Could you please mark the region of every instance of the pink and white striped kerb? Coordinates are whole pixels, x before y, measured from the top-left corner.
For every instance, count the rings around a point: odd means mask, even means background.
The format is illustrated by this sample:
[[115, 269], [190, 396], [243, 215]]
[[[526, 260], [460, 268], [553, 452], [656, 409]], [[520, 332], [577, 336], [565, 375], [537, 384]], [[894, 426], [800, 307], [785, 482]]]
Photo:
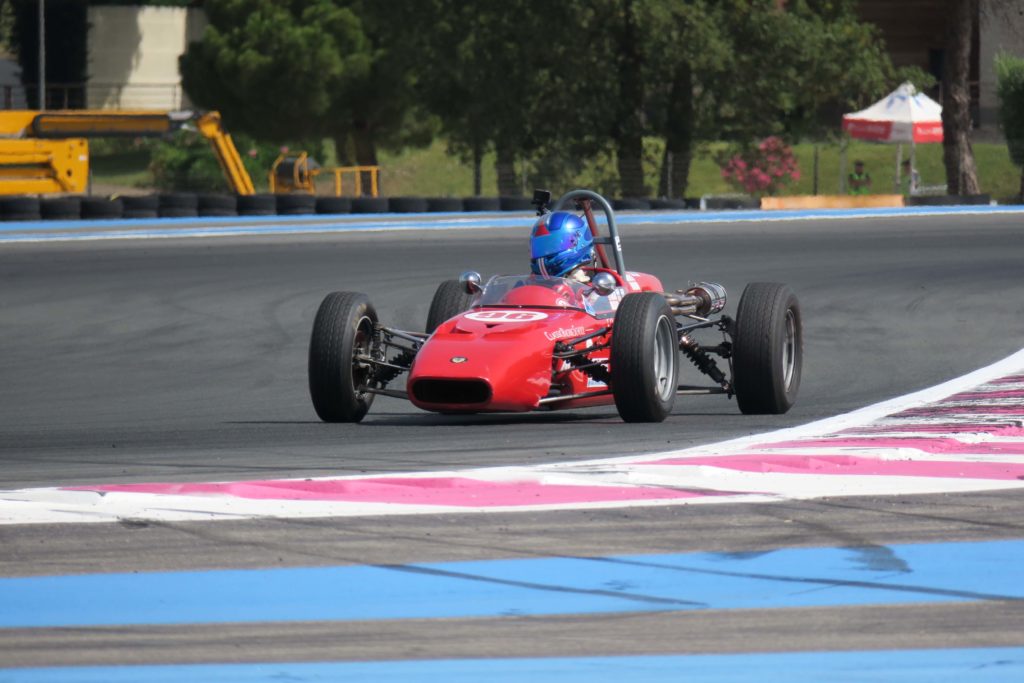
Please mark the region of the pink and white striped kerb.
[[265, 517], [307, 517], [566, 509], [782, 500], [851, 495], [936, 493], [1024, 487], [1024, 350], [1000, 362], [939, 386], [797, 428], [695, 448], [650, 455], [525, 467], [508, 467], [394, 475], [197, 483], [109, 484], [0, 492], [0, 523], [114, 521], [119, 519], [190, 520]]

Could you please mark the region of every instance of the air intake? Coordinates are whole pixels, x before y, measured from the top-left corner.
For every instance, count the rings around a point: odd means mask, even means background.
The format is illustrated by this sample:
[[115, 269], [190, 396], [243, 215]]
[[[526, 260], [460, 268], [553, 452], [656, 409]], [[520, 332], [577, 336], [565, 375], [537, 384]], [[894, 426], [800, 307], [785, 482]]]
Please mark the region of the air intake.
[[491, 389], [488, 383], [479, 379], [420, 379], [413, 384], [412, 391], [413, 395], [419, 402], [427, 404], [465, 405], [486, 403], [491, 397]]

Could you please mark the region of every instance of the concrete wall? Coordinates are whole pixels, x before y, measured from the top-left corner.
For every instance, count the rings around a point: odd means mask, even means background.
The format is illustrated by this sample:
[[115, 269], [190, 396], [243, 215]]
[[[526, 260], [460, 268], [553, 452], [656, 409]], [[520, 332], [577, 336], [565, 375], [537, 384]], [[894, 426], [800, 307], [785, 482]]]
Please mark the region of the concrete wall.
[[132, 7], [101, 6], [89, 8], [88, 67], [87, 107], [106, 108], [179, 109], [191, 106], [181, 90], [177, 59], [185, 51], [188, 41], [197, 39], [206, 23], [205, 15], [201, 10], [170, 7]]
[[999, 52], [1009, 52], [1019, 57], [1024, 57], [1024, 2], [1017, 0], [981, 0], [980, 5], [979, 85], [980, 91], [980, 126], [987, 133], [995, 133], [998, 128], [998, 102], [996, 94], [997, 82], [994, 66], [994, 59]]

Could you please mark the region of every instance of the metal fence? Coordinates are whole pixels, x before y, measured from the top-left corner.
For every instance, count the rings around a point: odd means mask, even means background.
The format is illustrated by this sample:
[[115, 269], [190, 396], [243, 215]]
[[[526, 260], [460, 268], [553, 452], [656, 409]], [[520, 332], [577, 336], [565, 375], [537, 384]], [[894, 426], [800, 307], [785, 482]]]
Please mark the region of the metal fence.
[[[155, 109], [172, 110], [188, 107], [188, 101], [180, 84], [130, 83], [89, 83], [47, 84], [45, 91], [45, 109], [51, 110], [74, 109]], [[0, 85], [0, 96], [3, 109], [16, 109], [39, 108], [38, 86], [9, 83]]]

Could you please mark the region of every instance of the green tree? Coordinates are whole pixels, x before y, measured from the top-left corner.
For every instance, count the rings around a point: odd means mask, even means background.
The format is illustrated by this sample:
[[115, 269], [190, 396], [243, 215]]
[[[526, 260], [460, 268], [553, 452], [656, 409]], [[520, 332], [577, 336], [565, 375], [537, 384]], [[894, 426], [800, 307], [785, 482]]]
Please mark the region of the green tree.
[[1013, 163], [1021, 168], [1021, 175], [1018, 201], [1024, 204], [1024, 59], [1007, 53], [997, 56], [995, 65], [998, 80], [997, 93], [999, 104], [999, 121], [1007, 140], [1009, 154]]
[[559, 138], [560, 132], [577, 113], [570, 100], [575, 87], [566, 75], [575, 38], [566, 27], [572, 19], [573, 3], [547, 3], [540, 0], [478, 0], [470, 4], [459, 0], [408, 0], [392, 7], [409, 29], [402, 40], [419, 62], [414, 70], [415, 90], [420, 101], [439, 120], [442, 131], [454, 151], [473, 161], [476, 193], [481, 191], [479, 166], [485, 152], [495, 151], [499, 195], [517, 195], [522, 191], [514, 170], [517, 159], [549, 153]]
[[402, 145], [418, 127], [406, 124], [409, 101], [405, 69], [408, 59], [403, 52], [392, 50], [382, 3], [336, 2], [329, 0], [209, 0], [204, 4], [210, 23], [200, 41], [190, 44], [180, 63], [184, 88], [199, 106], [221, 110], [230, 127], [264, 140], [279, 141], [328, 137], [334, 139], [338, 158], [342, 163], [376, 164], [379, 144]]
[[[618, 71], [634, 87], [631, 100], [642, 104], [643, 119], [624, 109], [611, 114], [628, 122], [626, 130], [635, 130], [639, 122], [644, 133], [660, 135], [666, 142], [658, 194], [684, 193], [695, 146], [702, 141], [726, 140], [744, 148], [771, 134], [794, 140], [806, 137], [816, 138], [838, 133], [841, 114], [881, 94], [893, 80], [893, 71], [876, 27], [858, 21], [852, 1], [815, 2], [792, 0], [782, 8], [773, 0], [635, 0], [633, 6], [640, 37], [640, 78]], [[634, 161], [624, 167], [620, 159], [620, 176], [639, 160], [636, 143], [631, 140], [627, 148], [618, 143], [617, 155], [632, 154]]]

